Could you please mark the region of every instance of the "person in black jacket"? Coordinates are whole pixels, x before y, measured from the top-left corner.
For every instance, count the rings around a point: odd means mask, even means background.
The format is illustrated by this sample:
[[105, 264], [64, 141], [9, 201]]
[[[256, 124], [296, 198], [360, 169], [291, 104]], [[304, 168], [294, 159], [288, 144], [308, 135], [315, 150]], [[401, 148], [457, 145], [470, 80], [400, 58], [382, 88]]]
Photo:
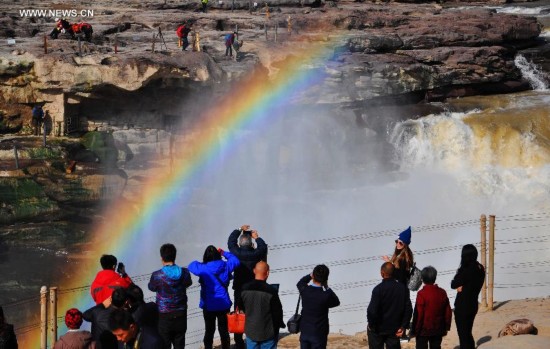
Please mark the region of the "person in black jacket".
[[475, 342], [472, 333], [474, 320], [478, 310], [478, 297], [485, 280], [485, 269], [477, 260], [478, 252], [475, 246], [471, 244], [463, 245], [460, 266], [451, 283], [451, 288], [457, 290], [457, 294], [454, 305], [455, 319], [461, 349], [475, 349]]
[[0, 305], [0, 348], [4, 349], [18, 349], [18, 344], [13, 325], [6, 323], [4, 315], [3, 309]]
[[266, 282], [269, 275], [269, 265], [265, 262], [261, 261], [257, 263], [254, 269], [255, 280], [249, 282], [243, 286], [242, 293], [243, 309], [246, 313], [245, 324], [245, 330], [247, 346], [248, 349], [260, 348], [276, 348], [279, 334], [279, 329], [286, 327], [283, 320], [283, 311], [277, 289]]
[[109, 325], [112, 332], [118, 341], [118, 349], [125, 349], [133, 348], [140, 349], [160, 349], [164, 348], [164, 342], [156, 330], [151, 327], [139, 327], [130, 313], [122, 309], [116, 309], [109, 315]]
[[313, 270], [313, 272], [301, 278], [297, 285], [303, 303], [300, 324], [300, 345], [301, 349], [324, 349], [327, 345], [327, 339], [329, 332], [329, 309], [340, 305], [339, 297], [328, 287], [329, 268], [324, 265], [317, 265]]
[[402, 337], [408, 327], [410, 319], [412, 315], [412, 306], [406, 286], [394, 279], [393, 274], [395, 267], [391, 262], [385, 262], [381, 268], [381, 275], [384, 280], [373, 289], [370, 303], [367, 310], [367, 317], [368, 321], [367, 332], [369, 347], [371, 349], [388, 349], [400, 349], [400, 337]]
[[[254, 275], [253, 270], [256, 264], [260, 261], [267, 261], [267, 257], [268, 247], [264, 240], [261, 238], [256, 230], [250, 230], [250, 225], [243, 225], [240, 230], [236, 229], [230, 235], [228, 239], [228, 250], [239, 259], [240, 265], [235, 269], [234, 274], [233, 286], [234, 292], [234, 304], [235, 308], [243, 309], [241, 294], [242, 286], [250, 281], [254, 280]], [[236, 349], [244, 349], [245, 347], [242, 334], [234, 334]], [[254, 248], [253, 239], [256, 241], [256, 248]]]
[[112, 296], [108, 298], [103, 302], [85, 311], [82, 316], [85, 321], [91, 322], [91, 330], [92, 336], [96, 344], [96, 348], [101, 349], [115, 349], [118, 347], [116, 338], [111, 332], [109, 325], [109, 318], [112, 312], [118, 309], [121, 309], [127, 304], [128, 297], [124, 288], [118, 288], [113, 291]]

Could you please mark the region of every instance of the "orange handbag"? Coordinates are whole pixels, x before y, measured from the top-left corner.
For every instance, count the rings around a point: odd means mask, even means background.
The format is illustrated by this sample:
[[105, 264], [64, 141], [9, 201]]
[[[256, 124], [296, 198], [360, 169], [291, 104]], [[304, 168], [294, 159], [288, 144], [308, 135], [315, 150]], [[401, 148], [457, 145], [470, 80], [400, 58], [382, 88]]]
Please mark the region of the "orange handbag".
[[245, 314], [239, 310], [236, 306], [236, 310], [227, 314], [228, 330], [229, 333], [243, 334], [244, 333], [245, 325]]

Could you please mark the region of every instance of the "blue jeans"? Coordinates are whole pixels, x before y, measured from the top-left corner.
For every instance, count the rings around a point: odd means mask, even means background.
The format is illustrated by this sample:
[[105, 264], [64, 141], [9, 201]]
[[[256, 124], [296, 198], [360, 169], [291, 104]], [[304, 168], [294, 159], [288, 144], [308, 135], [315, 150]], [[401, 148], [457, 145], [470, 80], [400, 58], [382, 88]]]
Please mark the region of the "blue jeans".
[[277, 340], [275, 339], [271, 339], [263, 341], [259, 341], [259, 342], [254, 341], [248, 337], [247, 336], [246, 341], [247, 349], [276, 349], [277, 347]]

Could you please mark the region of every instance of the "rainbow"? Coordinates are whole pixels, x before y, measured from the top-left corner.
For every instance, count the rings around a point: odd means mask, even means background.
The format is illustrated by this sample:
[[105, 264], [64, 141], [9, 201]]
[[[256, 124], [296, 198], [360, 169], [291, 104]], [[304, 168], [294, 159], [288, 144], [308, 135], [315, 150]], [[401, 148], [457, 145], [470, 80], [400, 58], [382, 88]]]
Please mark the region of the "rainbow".
[[[83, 271], [76, 281], [76, 285], [89, 285], [98, 271], [98, 261], [101, 254], [110, 252], [123, 261], [131, 260], [129, 251], [138, 251], [153, 221], [156, 225], [174, 215], [173, 208], [182, 206], [189, 197], [182, 197], [181, 192], [173, 189], [187, 187], [200, 180], [202, 175], [215, 164], [217, 156], [222, 152], [226, 153], [238, 145], [238, 138], [234, 136], [237, 131], [250, 125], [266, 124], [271, 120], [280, 116], [281, 112], [296, 95], [320, 83], [324, 78], [324, 70], [303, 66], [321, 63], [330, 57], [335, 52], [329, 48], [334, 42], [325, 38], [312, 40], [308, 43], [294, 45], [292, 55], [287, 55], [277, 71], [267, 80], [265, 72], [259, 73], [254, 71], [241, 81], [219, 102], [202, 115], [189, 131], [200, 130], [200, 137], [194, 137], [185, 145], [191, 155], [176, 160], [171, 166], [172, 170], [143, 185], [141, 204], [113, 203], [117, 209], [106, 210], [111, 213], [104, 217], [96, 229], [91, 245], [94, 249], [89, 257], [89, 265], [81, 267]], [[86, 309], [93, 305], [88, 289], [82, 292], [75, 292], [59, 297], [58, 316], [64, 315], [64, 310], [73, 307]], [[38, 333], [31, 346], [38, 349], [40, 341]], [[219, 128], [226, 131], [220, 140]]]

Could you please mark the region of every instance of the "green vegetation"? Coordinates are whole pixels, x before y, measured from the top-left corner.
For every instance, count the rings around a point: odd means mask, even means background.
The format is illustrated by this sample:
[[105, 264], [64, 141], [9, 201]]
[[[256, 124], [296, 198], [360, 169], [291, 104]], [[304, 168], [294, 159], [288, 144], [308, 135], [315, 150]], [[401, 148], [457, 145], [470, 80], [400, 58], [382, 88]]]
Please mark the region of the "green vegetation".
[[31, 148], [26, 150], [27, 153], [30, 159], [58, 159], [62, 157], [62, 151], [59, 149], [55, 149], [47, 147], [42, 147], [40, 148]]
[[0, 178], [0, 194], [3, 204], [0, 210], [0, 223], [7, 223], [13, 221], [42, 215], [46, 215], [59, 209], [57, 204], [49, 199], [45, 194], [41, 186], [32, 180], [25, 178]]
[[114, 139], [111, 133], [94, 131], [85, 134], [82, 139], [82, 144], [89, 150], [93, 151], [99, 157], [101, 162], [108, 165], [112, 165], [116, 163], [118, 155], [118, 151], [115, 146]]

